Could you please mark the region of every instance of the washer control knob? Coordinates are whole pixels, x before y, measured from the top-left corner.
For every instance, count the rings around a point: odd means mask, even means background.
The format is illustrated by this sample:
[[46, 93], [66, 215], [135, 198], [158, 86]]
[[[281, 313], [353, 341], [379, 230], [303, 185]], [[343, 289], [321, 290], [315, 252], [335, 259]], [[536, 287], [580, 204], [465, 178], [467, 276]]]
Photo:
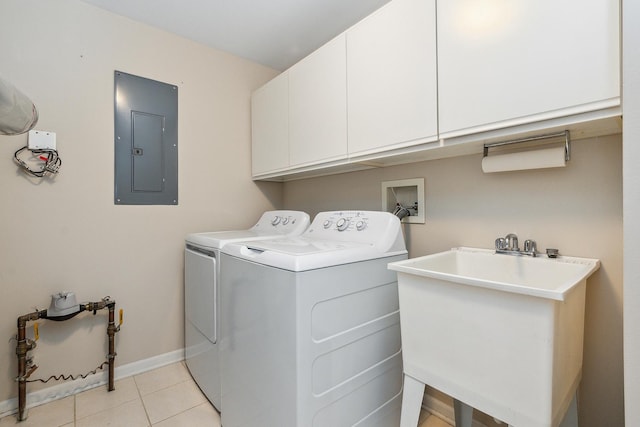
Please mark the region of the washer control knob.
[[332, 224], [332, 221], [330, 220], [325, 220], [323, 224], [323, 227], [326, 229], [330, 228]]
[[350, 222], [349, 219], [345, 218], [340, 218], [337, 222], [336, 224], [337, 228], [339, 231], [343, 231], [347, 229], [349, 225]]
[[272, 219], [271, 223], [273, 226], [277, 226], [281, 221], [281, 217], [277, 216], [276, 216]]
[[282, 219], [282, 225], [287, 225], [289, 223], [290, 219], [289, 217], [286, 217]]
[[356, 223], [356, 229], [359, 231], [361, 231], [365, 229], [366, 227], [366, 222], [361, 220]]

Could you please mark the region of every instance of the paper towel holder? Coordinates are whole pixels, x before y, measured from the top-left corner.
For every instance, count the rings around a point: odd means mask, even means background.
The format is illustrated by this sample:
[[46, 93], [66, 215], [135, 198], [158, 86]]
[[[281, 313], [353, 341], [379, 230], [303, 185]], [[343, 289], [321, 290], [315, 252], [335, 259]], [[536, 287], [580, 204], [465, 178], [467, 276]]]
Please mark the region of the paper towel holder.
[[504, 141], [484, 144], [483, 153], [483, 157], [487, 157], [489, 153], [489, 149], [496, 147], [521, 143], [543, 140], [548, 139], [564, 137], [564, 141], [565, 161], [569, 161], [571, 152], [570, 148], [570, 134], [568, 130], [564, 130], [566, 131], [556, 133], [546, 134], [534, 136], [513, 140]]

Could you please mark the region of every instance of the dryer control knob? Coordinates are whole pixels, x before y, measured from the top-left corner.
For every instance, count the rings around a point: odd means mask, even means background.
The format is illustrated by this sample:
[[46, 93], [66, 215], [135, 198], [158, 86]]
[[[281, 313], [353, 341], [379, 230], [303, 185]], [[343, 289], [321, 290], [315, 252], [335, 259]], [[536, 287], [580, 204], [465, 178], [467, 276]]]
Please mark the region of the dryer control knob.
[[349, 225], [349, 219], [345, 218], [340, 218], [337, 222], [336, 224], [337, 228], [339, 231], [343, 231], [347, 229]]
[[326, 230], [327, 229], [332, 226], [332, 221], [330, 220], [325, 220], [323, 224], [323, 226]]
[[365, 229], [366, 227], [366, 222], [362, 221], [358, 221], [356, 224], [356, 229], [359, 231], [361, 231]]
[[281, 217], [277, 216], [276, 216], [272, 219], [271, 224], [274, 226], [278, 225], [280, 223], [281, 219]]

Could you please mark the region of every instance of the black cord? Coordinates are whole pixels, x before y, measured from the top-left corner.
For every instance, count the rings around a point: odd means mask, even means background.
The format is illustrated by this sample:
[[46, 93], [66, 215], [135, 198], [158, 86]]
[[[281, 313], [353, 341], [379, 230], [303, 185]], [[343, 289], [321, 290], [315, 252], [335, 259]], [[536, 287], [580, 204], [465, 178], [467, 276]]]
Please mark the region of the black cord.
[[[27, 145], [15, 151], [14, 155], [14, 159], [25, 171], [33, 176], [41, 178], [43, 177], [48, 173], [58, 173], [59, 168], [61, 167], [62, 161], [58, 154], [57, 150], [51, 149], [29, 149]], [[46, 155], [46, 158], [42, 158], [45, 156], [40, 156], [40, 159], [45, 162], [40, 170], [34, 170], [29, 167], [26, 162], [22, 160], [19, 156], [24, 150], [28, 150], [35, 155], [41, 154]]]
[[86, 373], [87, 374], [71, 375], [72, 374], [67, 375], [63, 374], [50, 376], [48, 379], [44, 380], [45, 379], [40, 379], [26, 380], [26, 382], [39, 382], [46, 383], [53, 379], [58, 381], [61, 380], [65, 381], [70, 380], [75, 380], [79, 378], [83, 379], [92, 374], [96, 374], [98, 370], [103, 370], [104, 366], [110, 363], [106, 361], [99, 366], [93, 370]]

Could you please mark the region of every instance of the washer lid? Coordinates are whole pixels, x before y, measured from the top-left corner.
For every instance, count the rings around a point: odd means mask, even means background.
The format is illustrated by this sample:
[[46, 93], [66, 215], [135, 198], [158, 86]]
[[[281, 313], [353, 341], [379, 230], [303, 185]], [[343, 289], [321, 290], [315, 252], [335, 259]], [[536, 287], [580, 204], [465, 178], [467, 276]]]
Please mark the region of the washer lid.
[[243, 242], [239, 244], [245, 246], [249, 249], [258, 252], [274, 252], [289, 256], [305, 256], [323, 253], [333, 253], [343, 251], [349, 251], [366, 250], [374, 246], [370, 244], [353, 242], [344, 242], [328, 240], [320, 240], [299, 237], [295, 238], [273, 239], [253, 242]]
[[298, 272], [388, 257], [407, 253], [406, 250], [402, 250], [391, 252], [380, 251], [375, 245], [364, 243], [309, 239], [300, 237], [296, 238], [234, 243], [224, 247], [223, 252], [236, 257], [257, 263], [290, 271]]

